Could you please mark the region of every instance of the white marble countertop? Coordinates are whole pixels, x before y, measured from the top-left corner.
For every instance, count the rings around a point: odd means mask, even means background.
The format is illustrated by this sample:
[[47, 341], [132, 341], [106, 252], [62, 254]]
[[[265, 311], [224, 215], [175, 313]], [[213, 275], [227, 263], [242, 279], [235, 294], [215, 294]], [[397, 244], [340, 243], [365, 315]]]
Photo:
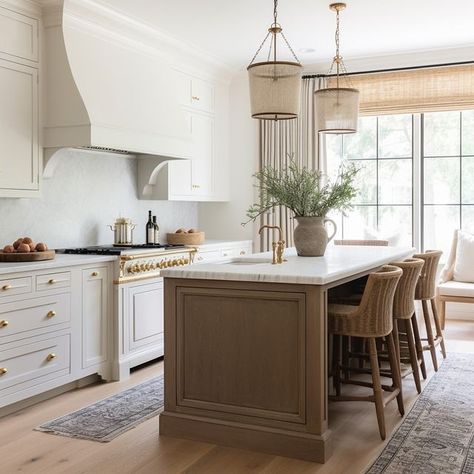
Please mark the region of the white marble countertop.
[[285, 249], [285, 257], [287, 261], [282, 264], [272, 265], [271, 260], [271, 252], [250, 255], [244, 258], [237, 258], [225, 263], [204, 263], [187, 267], [163, 270], [160, 274], [167, 278], [179, 278], [242, 281], [250, 281], [324, 285], [383, 265], [392, 261], [401, 260], [410, 256], [416, 251], [412, 247], [379, 247], [357, 246], [328, 246], [324, 257], [298, 257], [294, 248]]
[[35, 262], [18, 262], [14, 263], [6, 262], [0, 262], [0, 275], [5, 274], [25, 272], [40, 270], [46, 270], [63, 267], [92, 264], [103, 262], [113, 261], [117, 259], [117, 256], [113, 255], [102, 256], [94, 255], [79, 255], [57, 254], [54, 260], [41, 261]]

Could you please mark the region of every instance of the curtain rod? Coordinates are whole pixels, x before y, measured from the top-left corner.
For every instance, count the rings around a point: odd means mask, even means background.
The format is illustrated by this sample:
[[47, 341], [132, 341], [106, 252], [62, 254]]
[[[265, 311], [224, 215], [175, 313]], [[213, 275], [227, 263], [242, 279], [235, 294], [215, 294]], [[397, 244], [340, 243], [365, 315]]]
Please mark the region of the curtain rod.
[[[474, 64], [473, 60], [468, 61], [458, 62], [440, 64], [426, 65], [404, 67], [374, 70], [360, 71], [349, 73], [339, 75], [344, 76], [348, 76], [368, 74], [378, 73], [393, 72], [409, 70], [414, 70], [428, 68], [446, 67], [453, 66], [465, 65], [470, 64]], [[337, 74], [309, 74], [304, 76], [303, 74], [302, 79], [318, 78], [331, 77], [335, 77]]]

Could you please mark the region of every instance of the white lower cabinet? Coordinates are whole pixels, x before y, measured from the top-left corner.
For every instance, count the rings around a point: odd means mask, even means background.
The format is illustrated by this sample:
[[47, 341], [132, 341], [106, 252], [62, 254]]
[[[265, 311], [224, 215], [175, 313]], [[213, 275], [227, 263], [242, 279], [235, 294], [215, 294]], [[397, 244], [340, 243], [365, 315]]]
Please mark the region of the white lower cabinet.
[[82, 303], [83, 307], [82, 312], [83, 316], [82, 321], [83, 326], [82, 331], [83, 338], [82, 343], [82, 367], [85, 368], [99, 364], [107, 360], [108, 338], [109, 292], [109, 287], [108, 268], [106, 267], [89, 268], [82, 271]]
[[113, 342], [110, 327], [112, 287], [111, 278], [113, 266], [107, 262], [98, 266], [80, 265], [43, 271], [36, 271], [2, 275], [0, 284], [0, 417], [3, 407], [97, 373], [106, 379], [110, 378], [109, 342]]
[[163, 282], [161, 279], [157, 282], [144, 284], [137, 286], [133, 286], [129, 288], [128, 310], [129, 336], [129, 350], [134, 351], [139, 350], [145, 346], [152, 344], [163, 345], [163, 329], [164, 325], [163, 316]]

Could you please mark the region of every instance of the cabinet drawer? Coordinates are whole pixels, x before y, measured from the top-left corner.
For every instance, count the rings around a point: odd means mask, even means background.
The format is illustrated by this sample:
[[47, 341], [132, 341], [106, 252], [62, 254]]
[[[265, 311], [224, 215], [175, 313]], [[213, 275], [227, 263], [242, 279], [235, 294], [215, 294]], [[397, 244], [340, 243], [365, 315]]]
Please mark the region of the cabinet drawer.
[[70, 335], [65, 335], [25, 345], [2, 352], [0, 359], [0, 396], [3, 390], [21, 383], [23, 387], [36, 385], [42, 382], [42, 378], [46, 378], [49, 374], [66, 369], [69, 373], [70, 361]]
[[32, 293], [32, 276], [27, 276], [29, 277], [24, 277], [8, 279], [4, 279], [0, 280], [0, 298], [10, 296], [28, 293]]
[[67, 323], [70, 321], [70, 294], [61, 294], [45, 297], [32, 299], [24, 301], [12, 303], [0, 304], [0, 341], [7, 336], [16, 335], [28, 331], [44, 328], [51, 328], [53, 331], [58, 324]]
[[0, 7], [0, 52], [11, 56], [11, 59], [21, 58], [33, 61], [38, 61], [38, 21], [34, 19], [12, 11], [8, 9]]
[[219, 250], [214, 250], [212, 251], [205, 251], [201, 252], [201, 251], [197, 253], [194, 259], [194, 263], [201, 263], [208, 262], [220, 259], [221, 257], [221, 251]]
[[69, 288], [71, 281], [71, 272], [62, 272], [60, 273], [51, 273], [39, 275], [36, 278], [36, 290], [38, 291], [51, 290], [59, 288]]

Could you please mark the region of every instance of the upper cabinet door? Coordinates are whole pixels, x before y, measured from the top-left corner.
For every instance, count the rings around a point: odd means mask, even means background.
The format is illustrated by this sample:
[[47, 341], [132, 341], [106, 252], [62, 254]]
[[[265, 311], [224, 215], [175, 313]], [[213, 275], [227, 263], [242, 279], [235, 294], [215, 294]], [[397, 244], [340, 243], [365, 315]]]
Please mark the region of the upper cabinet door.
[[193, 78], [191, 82], [191, 103], [193, 108], [200, 110], [205, 112], [214, 113], [214, 86], [204, 81], [199, 79]]
[[39, 152], [38, 131], [39, 127], [38, 106], [38, 73], [36, 69], [0, 59], [0, 196], [21, 197], [32, 196], [39, 188]]
[[26, 16], [12, 11], [6, 8], [0, 7], [0, 55], [13, 61], [24, 60], [38, 62], [38, 20]]
[[191, 162], [191, 181], [193, 194], [200, 195], [212, 195], [213, 187], [212, 172], [213, 174], [214, 136], [214, 119], [210, 117], [198, 114], [191, 115], [192, 135], [194, 142], [195, 157]]
[[213, 114], [215, 110], [215, 86], [208, 82], [183, 73], [178, 73], [179, 89], [179, 95], [178, 99], [180, 104], [185, 107], [191, 109]]

